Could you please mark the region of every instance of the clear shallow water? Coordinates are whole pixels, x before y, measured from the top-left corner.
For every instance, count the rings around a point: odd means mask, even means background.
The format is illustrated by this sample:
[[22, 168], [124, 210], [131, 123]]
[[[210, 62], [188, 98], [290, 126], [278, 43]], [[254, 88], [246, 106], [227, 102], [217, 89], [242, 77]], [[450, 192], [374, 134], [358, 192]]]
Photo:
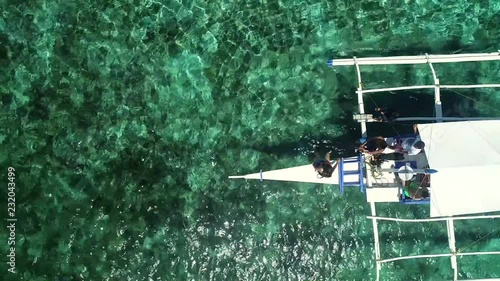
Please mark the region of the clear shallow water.
[[[363, 196], [354, 190], [341, 197], [335, 187], [300, 184], [228, 181], [226, 176], [311, 162], [315, 145], [344, 154], [360, 133], [350, 117], [356, 106], [354, 69], [327, 69], [326, 60], [335, 57], [406, 54], [497, 51], [499, 45], [499, 4], [494, 2], [362, 1], [357, 3], [314, 1], [235, 1], [231, 2], [179, 1], [78, 2], [42, 1], [30, 4], [4, 1], [0, 21], [1, 167], [14, 166], [17, 171], [17, 274], [6, 274], [6, 280], [371, 280], [374, 276], [371, 224], [365, 217], [369, 212]], [[381, 223], [382, 253], [384, 257], [446, 251], [447, 244], [444, 224], [410, 225]], [[406, 261], [388, 265], [383, 272], [385, 280], [444, 280], [453, 276], [447, 258], [433, 261]], [[455, 92], [443, 93], [447, 114], [498, 116], [498, 92], [483, 90], [477, 92], [459, 91], [481, 101], [472, 103]], [[498, 221], [457, 224], [457, 247], [468, 250], [499, 250]], [[431, 82], [427, 67], [387, 67], [380, 73], [378, 68], [364, 68], [365, 86], [402, 85]], [[437, 66], [438, 76], [450, 83], [497, 82], [499, 64], [489, 63]], [[412, 92], [405, 96], [372, 95], [374, 104], [402, 107], [408, 115], [429, 115], [414, 103], [431, 101], [432, 93]], [[461, 277], [500, 277], [498, 258], [461, 258]], [[425, 207], [381, 206], [380, 215], [407, 217], [426, 217]], [[392, 134], [395, 129], [374, 125], [370, 131]], [[412, 128], [404, 124], [395, 128], [399, 133]], [[2, 243], [2, 253], [7, 253], [7, 244]]]

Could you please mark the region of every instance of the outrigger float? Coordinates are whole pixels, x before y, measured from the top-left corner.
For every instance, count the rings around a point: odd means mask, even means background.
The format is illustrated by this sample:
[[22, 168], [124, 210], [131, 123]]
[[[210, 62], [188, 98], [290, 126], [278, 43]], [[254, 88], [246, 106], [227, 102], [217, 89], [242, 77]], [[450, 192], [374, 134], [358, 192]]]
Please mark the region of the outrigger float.
[[[441, 89], [488, 88], [500, 88], [500, 84], [458, 85], [449, 85], [441, 84], [433, 65], [439, 63], [493, 61], [500, 60], [500, 52], [492, 53], [410, 56], [370, 58], [335, 59], [328, 62], [329, 67], [355, 66], [358, 80], [357, 92], [359, 111], [354, 117], [361, 124], [361, 139], [367, 139], [367, 123], [373, 121], [370, 114], [365, 114], [364, 99], [365, 94], [380, 92], [393, 92], [409, 90], [434, 89], [435, 117], [405, 118], [398, 118], [394, 121], [429, 121], [417, 125], [421, 140], [426, 144], [422, 153], [410, 156], [405, 154], [402, 160], [384, 161], [378, 165], [371, 164], [367, 155], [360, 154], [355, 157], [342, 158], [337, 161], [337, 171], [329, 178], [318, 178], [312, 164], [239, 176], [229, 176], [235, 178], [329, 184], [339, 186], [341, 194], [347, 186], [359, 186], [360, 191], [366, 194], [367, 201], [371, 207], [371, 216], [367, 217], [372, 220], [374, 236], [374, 250], [376, 266], [376, 281], [380, 280], [380, 272], [383, 264], [400, 260], [449, 257], [454, 274], [452, 280], [486, 281], [499, 280], [500, 278], [478, 279], [459, 279], [457, 256], [500, 255], [500, 251], [484, 252], [458, 252], [455, 243], [454, 221], [459, 220], [494, 219], [500, 218], [496, 212], [500, 212], [500, 187], [498, 183], [500, 172], [500, 120], [496, 118], [477, 118], [443, 117], [440, 93]], [[398, 257], [385, 259], [381, 257], [377, 221], [381, 220], [410, 223], [440, 221], [446, 222], [450, 252], [442, 254], [430, 254]], [[434, 85], [426, 85], [373, 89], [363, 89], [360, 67], [368, 65], [397, 65], [428, 64], [434, 79]], [[431, 219], [401, 219], [376, 216], [376, 204], [380, 202], [398, 202], [402, 204], [429, 204]], [[417, 190], [426, 192], [409, 193], [409, 185], [418, 186]]]

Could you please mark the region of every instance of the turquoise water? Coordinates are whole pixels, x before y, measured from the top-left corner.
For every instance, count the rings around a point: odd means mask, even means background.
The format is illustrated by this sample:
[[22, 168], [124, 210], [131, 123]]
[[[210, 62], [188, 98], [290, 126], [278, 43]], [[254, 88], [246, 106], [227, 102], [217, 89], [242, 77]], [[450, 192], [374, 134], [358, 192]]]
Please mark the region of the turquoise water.
[[[497, 51], [500, 41], [500, 2], [490, 1], [314, 1], [8, 1], [1, 1], [0, 34], [0, 78], [1, 108], [0, 161], [3, 171], [2, 186], [7, 186], [7, 166], [16, 168], [16, 274], [9, 273], [5, 261], [0, 268], [8, 280], [374, 280], [373, 237], [364, 196], [353, 189], [341, 197], [336, 187], [307, 184], [229, 180], [226, 176], [309, 163], [317, 150], [333, 149], [335, 155], [350, 153], [349, 147], [359, 136], [359, 129], [350, 116], [356, 109], [354, 68], [327, 69], [326, 59], [407, 54], [482, 52]], [[403, 255], [447, 252], [446, 228], [440, 223], [411, 225], [380, 223], [382, 257], [388, 258]], [[446, 115], [499, 116], [500, 96], [493, 90], [442, 92]], [[383, 267], [383, 280], [451, 280], [450, 260], [440, 259], [396, 262]], [[457, 247], [463, 251], [500, 250], [500, 222], [490, 221], [457, 223]], [[410, 67], [364, 67], [363, 78], [367, 87], [432, 83], [427, 66]], [[435, 66], [442, 83], [498, 83], [499, 62]], [[367, 109], [376, 105], [402, 107], [404, 115], [431, 115], [432, 91], [389, 95], [372, 95], [367, 101]], [[500, 277], [500, 259], [492, 257], [459, 258], [460, 278]], [[428, 209], [417, 206], [380, 205], [380, 216], [426, 218]], [[369, 127], [370, 132], [393, 134], [395, 129], [378, 124]], [[398, 133], [412, 130], [408, 123], [394, 127]], [[0, 244], [3, 258], [8, 254], [7, 242]], [[2, 202], [7, 202], [7, 192], [1, 192]]]

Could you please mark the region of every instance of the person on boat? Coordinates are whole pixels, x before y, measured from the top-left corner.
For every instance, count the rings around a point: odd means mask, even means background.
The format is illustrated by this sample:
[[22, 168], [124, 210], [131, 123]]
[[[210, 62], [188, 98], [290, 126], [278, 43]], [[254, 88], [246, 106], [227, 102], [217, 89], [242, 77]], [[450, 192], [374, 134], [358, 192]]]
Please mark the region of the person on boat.
[[359, 147], [359, 151], [363, 153], [368, 154], [374, 155], [384, 153], [384, 151], [388, 146], [388, 145], [384, 138], [380, 136], [376, 136], [378, 137], [372, 137], [367, 140]]
[[425, 147], [425, 143], [424, 142], [420, 140], [420, 136], [415, 138], [409, 138], [402, 142], [401, 147], [401, 151], [405, 154], [412, 155], [416, 155], [420, 153], [424, 148]]
[[[417, 136], [413, 138], [408, 138], [403, 141], [399, 141], [395, 146], [390, 146], [390, 148], [400, 153], [411, 155], [416, 155], [420, 153], [424, 148], [425, 144], [421, 139], [419, 135], [415, 135]], [[413, 126], [413, 127], [415, 134], [418, 134], [418, 129], [416, 125]]]
[[405, 197], [410, 198], [413, 200], [421, 200], [430, 197], [430, 193], [427, 187], [419, 186], [416, 182], [412, 182], [405, 186], [404, 191]]
[[383, 122], [392, 123], [395, 119], [399, 117], [399, 113], [395, 110], [391, 108], [384, 108], [376, 107], [375, 109], [380, 115], [380, 117], [374, 117], [374, 121], [375, 120], [378, 122]]
[[318, 177], [323, 178], [330, 178], [337, 167], [338, 162], [337, 160], [333, 166], [332, 166], [330, 158], [330, 152], [328, 152], [325, 157], [326, 158], [314, 161], [313, 166], [315, 170], [318, 173]]

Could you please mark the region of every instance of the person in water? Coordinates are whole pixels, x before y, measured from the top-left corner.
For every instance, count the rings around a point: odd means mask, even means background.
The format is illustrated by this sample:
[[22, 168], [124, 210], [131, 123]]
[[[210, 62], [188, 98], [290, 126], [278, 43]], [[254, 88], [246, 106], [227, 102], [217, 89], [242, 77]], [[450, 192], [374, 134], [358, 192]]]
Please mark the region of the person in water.
[[337, 160], [333, 166], [332, 166], [330, 158], [330, 152], [328, 152], [325, 157], [326, 158], [314, 161], [313, 166], [315, 170], [318, 173], [318, 177], [323, 178], [330, 178], [337, 167], [338, 162]]
[[374, 119], [378, 122], [383, 122], [392, 123], [395, 119], [399, 117], [399, 113], [393, 109], [391, 108], [384, 108], [376, 107], [375, 109], [379, 114], [380, 112], [380, 117], [375, 117]]

